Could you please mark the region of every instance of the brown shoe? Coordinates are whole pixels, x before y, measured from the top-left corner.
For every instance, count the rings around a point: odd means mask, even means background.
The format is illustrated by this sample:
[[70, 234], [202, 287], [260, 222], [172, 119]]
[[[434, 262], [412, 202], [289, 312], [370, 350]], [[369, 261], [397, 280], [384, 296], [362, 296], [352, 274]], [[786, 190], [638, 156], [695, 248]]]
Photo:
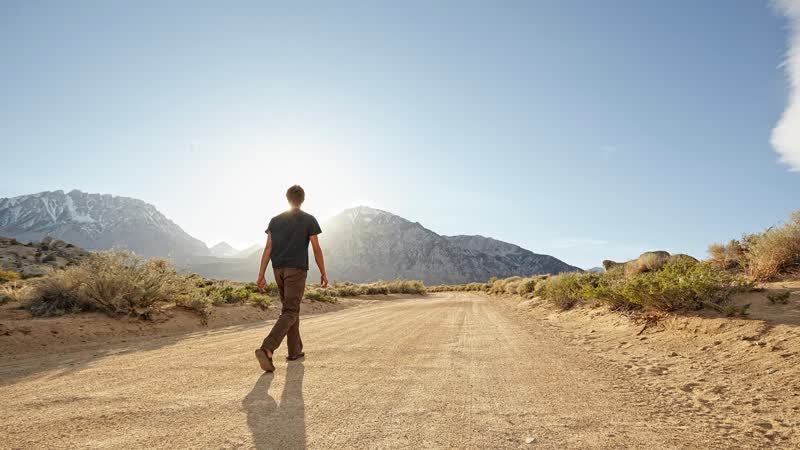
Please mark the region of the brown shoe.
[[289, 361], [293, 361], [304, 357], [304, 352], [300, 352], [299, 354], [292, 356], [287, 356], [286, 360]]
[[272, 361], [272, 358], [268, 357], [266, 351], [262, 348], [255, 350], [255, 356], [258, 361], [261, 368], [266, 372], [272, 372], [276, 369]]

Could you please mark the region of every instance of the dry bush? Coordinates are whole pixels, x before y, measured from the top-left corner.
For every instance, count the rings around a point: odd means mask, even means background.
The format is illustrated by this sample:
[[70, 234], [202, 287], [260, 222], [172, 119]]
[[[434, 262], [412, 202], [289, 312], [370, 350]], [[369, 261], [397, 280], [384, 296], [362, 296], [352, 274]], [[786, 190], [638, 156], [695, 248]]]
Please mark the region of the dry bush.
[[456, 285], [442, 285], [432, 286], [426, 287], [427, 292], [485, 292], [491, 287], [490, 283], [473, 282], [471, 283]]
[[81, 292], [85, 273], [82, 269], [75, 267], [60, 271], [52, 271], [32, 282], [30, 297], [26, 307], [34, 316], [52, 316], [94, 310], [94, 306]]
[[491, 285], [489, 291], [494, 294], [516, 294], [517, 292], [518, 285], [522, 282], [523, 278], [519, 276], [513, 276], [508, 278], [502, 279], [498, 279], [494, 278], [490, 281]]
[[77, 311], [98, 310], [114, 315], [123, 314], [145, 317], [149, 316], [157, 302], [174, 303], [185, 300], [185, 297], [196, 293], [186, 277], [179, 276], [170, 263], [161, 259], [145, 260], [128, 251], [111, 251], [90, 254], [79, 266], [51, 272], [32, 283], [33, 290], [28, 307], [34, 315], [54, 315]]
[[13, 271], [7, 270], [0, 268], [0, 284], [2, 284], [19, 280], [21, 278], [19, 273]]
[[769, 229], [762, 233], [751, 236], [746, 248], [746, 273], [755, 280], [764, 281], [774, 279], [781, 275], [800, 267], [800, 211], [795, 211], [789, 221], [781, 225]]
[[708, 252], [710, 257], [709, 262], [720, 269], [726, 270], [743, 269], [746, 265], [746, 258], [745, 248], [739, 240], [734, 239], [725, 244], [716, 243], [709, 245]]
[[427, 291], [425, 286], [421, 281], [411, 280], [396, 280], [391, 282], [381, 281], [365, 284], [357, 284], [349, 282], [335, 283], [326, 288], [314, 286], [307, 286], [307, 292], [320, 293], [305, 297], [313, 300], [324, 297], [350, 297], [364, 295], [383, 295], [395, 293], [424, 295]]
[[99, 309], [111, 314], [125, 314], [139, 316], [148, 316], [156, 302], [175, 303], [179, 296], [190, 294], [186, 278], [178, 275], [171, 263], [162, 259], [145, 260], [128, 251], [111, 251], [91, 254], [79, 267], [85, 274], [81, 291], [83, 295]]

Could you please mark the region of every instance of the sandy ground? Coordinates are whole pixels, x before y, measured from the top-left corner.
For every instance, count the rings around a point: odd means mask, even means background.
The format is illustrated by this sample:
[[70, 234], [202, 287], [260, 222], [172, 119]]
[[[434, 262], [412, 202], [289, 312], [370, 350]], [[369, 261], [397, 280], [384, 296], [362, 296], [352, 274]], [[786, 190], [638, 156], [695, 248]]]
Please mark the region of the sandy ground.
[[[219, 329], [175, 337], [144, 339], [104, 351], [86, 350], [57, 354], [15, 355], [0, 361], [0, 410], [7, 412], [0, 423], [1, 447], [16, 448], [455, 448], [743, 448], [794, 447], [798, 446], [795, 380], [768, 378], [754, 380], [746, 397], [735, 372], [753, 370], [746, 362], [730, 361], [724, 352], [735, 345], [726, 341], [693, 353], [706, 337], [700, 333], [678, 353], [669, 350], [670, 341], [658, 342], [657, 336], [693, 332], [663, 323], [636, 336], [639, 326], [613, 322], [625, 319], [597, 311], [557, 313], [540, 305], [470, 293], [443, 293], [415, 299], [381, 303], [309, 317], [301, 324], [308, 357], [304, 361], [284, 362], [285, 348], [277, 352], [278, 370], [273, 374], [262, 374], [252, 355], [270, 323]], [[772, 333], [796, 332], [771, 330], [735, 343], [750, 352], [775, 352], [776, 374], [793, 370], [794, 356], [783, 357], [769, 345], [790, 346], [789, 341], [757, 344]], [[590, 338], [602, 332], [607, 326], [608, 337]], [[676, 366], [663, 362], [691, 359]], [[750, 359], [758, 362], [765, 357], [759, 353]]]
[[[277, 302], [265, 309], [252, 305], [229, 305], [215, 306], [209, 316], [204, 318], [195, 312], [181, 307], [167, 306], [153, 315], [152, 320], [142, 320], [131, 317], [110, 317], [102, 313], [84, 313], [46, 318], [35, 318], [18, 303], [0, 304], [0, 357], [10, 357], [40, 352], [51, 352], [55, 347], [60, 352], [93, 349], [108, 349], [111, 344], [116, 346], [157, 337], [167, 337], [216, 328], [253, 323], [261, 323], [278, 317], [281, 305]], [[362, 306], [411, 297], [407, 295], [393, 294], [382, 296], [364, 296], [357, 298], [340, 298], [336, 303], [302, 300], [302, 310], [304, 315], [320, 314], [356, 306]]]

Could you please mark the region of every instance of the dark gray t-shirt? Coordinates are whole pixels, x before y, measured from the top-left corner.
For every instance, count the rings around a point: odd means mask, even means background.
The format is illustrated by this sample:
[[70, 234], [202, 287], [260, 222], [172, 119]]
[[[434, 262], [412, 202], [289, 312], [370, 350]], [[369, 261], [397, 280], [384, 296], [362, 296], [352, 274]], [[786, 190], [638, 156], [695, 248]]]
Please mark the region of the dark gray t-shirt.
[[321, 233], [321, 229], [317, 221], [313, 216], [298, 209], [293, 209], [272, 218], [266, 231], [271, 234], [272, 243], [271, 258], [273, 268], [295, 268], [308, 270], [309, 266], [308, 255], [308, 248], [310, 237]]

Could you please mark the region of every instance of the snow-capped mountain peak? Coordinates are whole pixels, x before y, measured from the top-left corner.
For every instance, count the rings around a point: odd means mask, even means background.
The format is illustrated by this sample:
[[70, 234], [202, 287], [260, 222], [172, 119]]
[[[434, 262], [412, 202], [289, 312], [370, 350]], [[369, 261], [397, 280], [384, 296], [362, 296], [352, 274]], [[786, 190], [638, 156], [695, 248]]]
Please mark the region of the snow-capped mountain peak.
[[64, 240], [89, 249], [102, 249], [116, 247], [128, 248], [146, 256], [173, 256], [207, 254], [208, 250], [204, 243], [190, 236], [177, 225], [162, 214], [152, 205], [138, 199], [102, 194], [89, 194], [75, 189], [66, 194], [62, 189], [9, 198], [0, 198], [0, 235], [16, 238], [23, 241], [36, 241], [48, 236]]

